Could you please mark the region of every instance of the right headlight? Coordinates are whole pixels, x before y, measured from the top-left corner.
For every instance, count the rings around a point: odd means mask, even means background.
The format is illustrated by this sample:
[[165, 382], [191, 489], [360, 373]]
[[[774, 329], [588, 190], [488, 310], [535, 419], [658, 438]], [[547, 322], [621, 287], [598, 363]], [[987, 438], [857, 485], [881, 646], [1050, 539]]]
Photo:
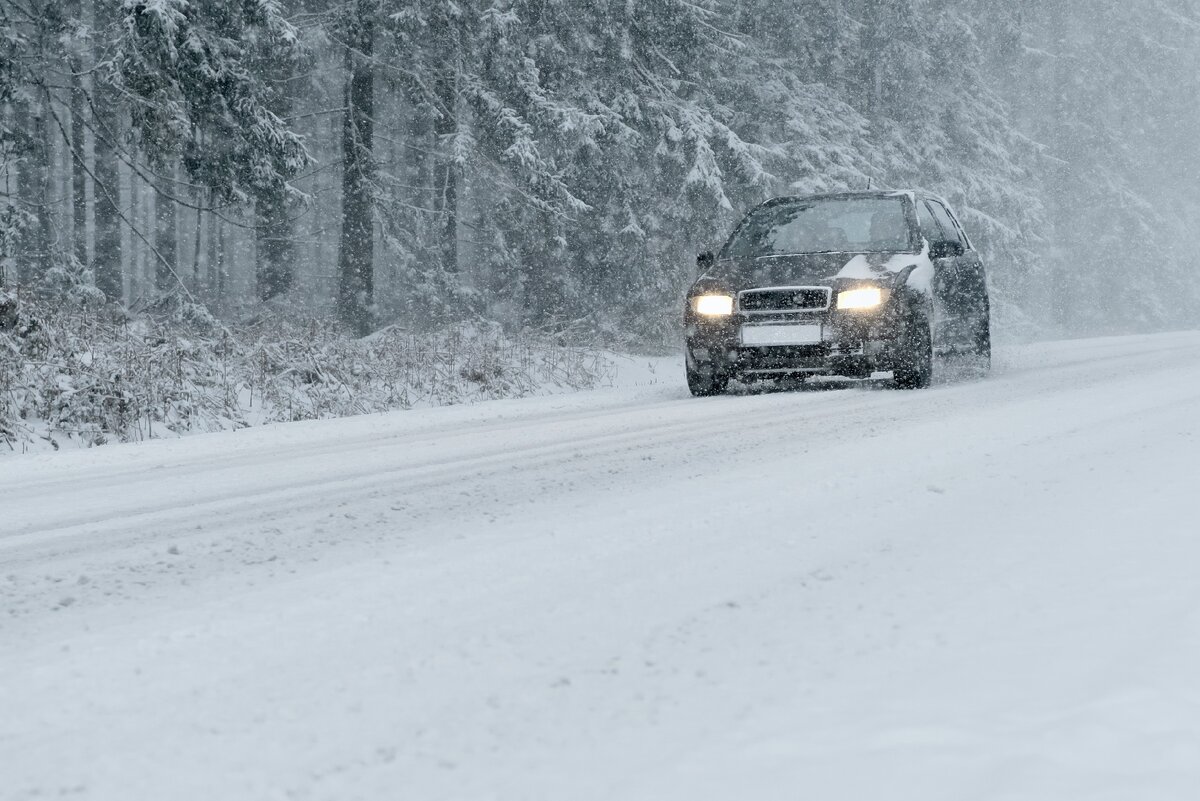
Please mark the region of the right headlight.
[[883, 303], [883, 290], [878, 287], [863, 287], [855, 289], [839, 292], [837, 306], [839, 310], [869, 310], [877, 308]]
[[734, 299], [731, 295], [723, 294], [705, 294], [692, 299], [694, 311], [701, 316], [714, 317], [725, 317], [733, 315]]

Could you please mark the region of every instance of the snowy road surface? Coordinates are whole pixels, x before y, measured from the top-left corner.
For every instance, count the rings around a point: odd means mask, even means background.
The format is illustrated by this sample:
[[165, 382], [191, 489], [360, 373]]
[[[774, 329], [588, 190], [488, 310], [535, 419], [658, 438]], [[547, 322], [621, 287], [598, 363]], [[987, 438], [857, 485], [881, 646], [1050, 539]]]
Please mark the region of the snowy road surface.
[[1200, 333], [1045, 344], [1000, 352], [994, 376], [910, 394], [861, 387], [690, 400], [676, 374], [656, 386], [273, 428], [92, 451], [0, 459], [0, 798], [7, 799], [554, 799], [915, 799], [1196, 799], [1200, 780]]

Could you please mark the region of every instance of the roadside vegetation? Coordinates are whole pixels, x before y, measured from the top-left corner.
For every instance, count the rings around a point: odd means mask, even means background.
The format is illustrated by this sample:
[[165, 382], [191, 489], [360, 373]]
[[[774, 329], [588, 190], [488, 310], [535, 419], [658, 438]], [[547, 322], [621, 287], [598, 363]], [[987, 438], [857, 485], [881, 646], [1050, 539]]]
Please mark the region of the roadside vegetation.
[[600, 353], [539, 332], [505, 333], [496, 325], [460, 324], [420, 333], [389, 326], [366, 338], [354, 339], [328, 320], [291, 318], [272, 313], [232, 326], [217, 321], [203, 307], [170, 300], [133, 317], [102, 310], [34, 304], [20, 306], [0, 295], [0, 455], [176, 436], [188, 433], [234, 429], [267, 423], [335, 417], [592, 388], [611, 381], [613, 364]]

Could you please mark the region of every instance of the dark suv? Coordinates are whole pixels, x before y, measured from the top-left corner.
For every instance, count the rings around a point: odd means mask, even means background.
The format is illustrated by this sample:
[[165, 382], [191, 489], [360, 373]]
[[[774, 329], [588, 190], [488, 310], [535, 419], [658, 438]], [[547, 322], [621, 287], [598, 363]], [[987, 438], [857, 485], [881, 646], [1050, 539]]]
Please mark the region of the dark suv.
[[897, 388], [924, 388], [931, 383], [934, 355], [965, 354], [976, 358], [984, 368], [990, 363], [989, 301], [983, 263], [946, 202], [918, 192], [876, 191], [772, 199], [748, 213], [718, 254], [704, 253], [698, 259], [701, 275], [688, 293], [685, 313], [687, 378], [693, 395], [722, 394], [731, 380], [827, 375], [863, 378], [890, 370]]

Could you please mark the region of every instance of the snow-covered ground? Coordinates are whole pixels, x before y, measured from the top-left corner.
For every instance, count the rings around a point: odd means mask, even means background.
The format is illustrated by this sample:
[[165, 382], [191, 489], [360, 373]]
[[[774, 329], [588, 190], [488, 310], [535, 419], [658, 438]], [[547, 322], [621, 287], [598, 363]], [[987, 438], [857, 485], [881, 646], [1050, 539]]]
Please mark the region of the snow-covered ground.
[[1045, 344], [1000, 352], [994, 376], [905, 394], [868, 386], [691, 400], [678, 374], [597, 392], [294, 425], [0, 461], [0, 794], [3, 798], [178, 799], [817, 799], [1010, 800], [1195, 799], [1200, 776], [1200, 333]]

